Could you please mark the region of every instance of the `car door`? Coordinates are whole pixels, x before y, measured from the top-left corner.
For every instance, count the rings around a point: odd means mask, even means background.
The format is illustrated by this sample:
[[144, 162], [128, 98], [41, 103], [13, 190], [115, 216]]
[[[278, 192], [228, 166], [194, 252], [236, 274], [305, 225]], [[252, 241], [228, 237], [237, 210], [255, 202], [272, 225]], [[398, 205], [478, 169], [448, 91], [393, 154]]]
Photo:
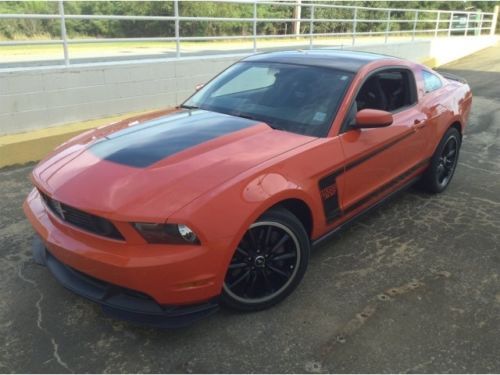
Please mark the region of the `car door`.
[[444, 86], [441, 78], [437, 75], [427, 70], [423, 69], [419, 72], [421, 75], [420, 100], [419, 105], [422, 112], [426, 114], [427, 118], [426, 124], [421, 128], [428, 140], [426, 147], [426, 151], [427, 155], [432, 155], [443, 134], [444, 131], [452, 120], [448, 106], [449, 93]]
[[[387, 127], [367, 129], [356, 129], [346, 123], [339, 137], [346, 160], [346, 166], [343, 175], [345, 189], [341, 198], [342, 209], [346, 213], [390, 192], [396, 184], [419, 167], [424, 157], [426, 142], [424, 134], [421, 130], [426, 122], [426, 116], [418, 109], [415, 77], [413, 71], [406, 67], [383, 68], [372, 72], [361, 85], [355, 100], [352, 104], [351, 113], [367, 108], [385, 110], [391, 112], [393, 116], [393, 123]], [[352, 122], [352, 118], [346, 120]]]

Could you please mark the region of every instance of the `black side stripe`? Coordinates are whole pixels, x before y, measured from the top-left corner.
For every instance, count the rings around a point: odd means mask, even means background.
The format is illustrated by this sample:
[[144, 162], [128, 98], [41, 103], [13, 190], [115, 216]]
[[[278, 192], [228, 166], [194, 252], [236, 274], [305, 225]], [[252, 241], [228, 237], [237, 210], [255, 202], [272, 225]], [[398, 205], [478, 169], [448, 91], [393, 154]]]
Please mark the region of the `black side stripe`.
[[[416, 171], [429, 165], [431, 159], [425, 159], [407, 170], [371, 193], [368, 194], [345, 209], [341, 210], [338, 203], [338, 194], [333, 197], [328, 197], [329, 200], [335, 198], [336, 204], [334, 204], [327, 202], [323, 198], [323, 202], [327, 224], [329, 224], [342, 217], [363, 206], [376, 197], [385, 193], [398, 185], [414, 174]], [[338, 174], [333, 177], [337, 178]], [[323, 196], [323, 189], [322, 191], [322, 198]]]
[[355, 160], [348, 163], [344, 166], [337, 169], [330, 174], [322, 178], [319, 182], [319, 188], [323, 204], [324, 212], [327, 223], [331, 223], [340, 217], [345, 215], [368, 202], [374, 197], [380, 194], [401, 182], [414, 172], [429, 162], [429, 160], [422, 161], [405, 172], [392, 180], [375, 191], [362, 198], [343, 211], [340, 208], [339, 198], [336, 181], [336, 177], [358, 166], [371, 158], [393, 146], [414, 134], [413, 130], [400, 136], [379, 148]]
[[327, 221], [333, 221], [341, 213], [339, 205], [338, 197], [338, 193], [336, 181], [337, 176], [344, 172], [343, 170], [339, 170], [323, 178], [319, 182], [319, 187], [322, 200], [323, 204], [324, 212]]
[[345, 221], [334, 227], [331, 230], [312, 242], [312, 247], [317, 248], [341, 231], [347, 228], [353, 224], [359, 217], [363, 216], [379, 207], [403, 191], [414, 183], [418, 180], [418, 176], [410, 179], [395, 190], [389, 193], [379, 200], [366, 208], [360, 212], [350, 217]]
[[428, 165], [431, 159], [427, 159], [420, 162], [382, 186], [354, 203], [343, 211], [344, 216], [345, 215], [362, 206], [377, 196], [382, 194], [386, 191], [391, 189], [396, 186], [409, 177], [418, 170]]
[[392, 141], [362, 157], [349, 163], [345, 166], [345, 171], [347, 171], [361, 164], [371, 158], [400, 142], [414, 134], [416, 133], [412, 130], [400, 136]]

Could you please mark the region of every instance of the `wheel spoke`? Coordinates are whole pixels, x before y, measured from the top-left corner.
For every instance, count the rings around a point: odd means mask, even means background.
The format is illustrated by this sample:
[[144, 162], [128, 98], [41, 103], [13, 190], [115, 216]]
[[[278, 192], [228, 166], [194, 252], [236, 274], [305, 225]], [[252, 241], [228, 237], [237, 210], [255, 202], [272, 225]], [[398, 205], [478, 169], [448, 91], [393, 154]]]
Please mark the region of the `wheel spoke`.
[[232, 263], [234, 264], [230, 264], [229, 269], [236, 269], [243, 268], [249, 265], [246, 263]]
[[245, 288], [245, 294], [249, 295], [250, 294], [254, 291], [255, 284], [257, 279], [257, 275], [256, 273], [252, 273], [250, 276], [251, 280], [247, 285]]
[[258, 246], [260, 249], [264, 243], [264, 238], [266, 230], [264, 228], [259, 231], [258, 240]]
[[288, 234], [284, 234], [283, 236], [270, 251], [270, 253], [272, 253], [281, 247], [289, 238]]
[[295, 252], [289, 252], [291, 253], [287, 253], [281, 254], [270, 259], [273, 261], [277, 261], [289, 259], [297, 257]]
[[264, 282], [266, 286], [271, 292], [271, 293], [274, 292], [274, 288], [267, 274], [265, 269], [261, 268], [260, 271], [263, 277], [264, 281]]
[[269, 246], [270, 244], [271, 235], [272, 231], [272, 227], [270, 226], [267, 227], [267, 228], [265, 240], [264, 244], [265, 246]]
[[280, 275], [281, 276], [286, 278], [287, 280], [289, 277], [289, 275], [283, 271], [271, 265], [268, 265], [268, 269], [269, 269], [275, 273]]
[[250, 275], [250, 270], [248, 270], [241, 276], [238, 279], [228, 286], [229, 288], [230, 290], [239, 284]]
[[445, 155], [449, 152], [451, 145], [450, 147], [450, 142], [448, 142], [445, 146], [443, 151], [443, 155]]
[[453, 147], [451, 150], [450, 149], [446, 155], [447, 158], [451, 158], [455, 155], [456, 151]]
[[438, 182], [441, 183], [443, 183], [442, 182], [446, 176], [446, 170], [444, 166], [444, 164], [440, 164], [437, 169], [437, 174]]
[[249, 256], [248, 252], [241, 248], [242, 247], [237, 247], [236, 251], [246, 257], [250, 257]]
[[441, 185], [442, 184], [446, 177], [445, 173], [441, 172], [438, 177], [438, 181]]
[[253, 229], [249, 229], [248, 232], [247, 232], [250, 239], [251, 244], [253, 247], [253, 251], [255, 251], [258, 246], [258, 243], [255, 237], [255, 235], [252, 230]]

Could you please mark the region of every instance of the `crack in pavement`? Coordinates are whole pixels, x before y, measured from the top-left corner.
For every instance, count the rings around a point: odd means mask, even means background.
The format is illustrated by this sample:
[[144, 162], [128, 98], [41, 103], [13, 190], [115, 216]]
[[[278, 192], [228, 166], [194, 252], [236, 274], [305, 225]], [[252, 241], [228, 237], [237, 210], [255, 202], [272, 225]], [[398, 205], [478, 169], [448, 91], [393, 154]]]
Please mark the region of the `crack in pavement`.
[[358, 313], [354, 317], [341, 327], [335, 330], [328, 340], [321, 345], [318, 351], [319, 357], [315, 362], [321, 369], [325, 362], [337, 345], [346, 343], [349, 337], [355, 334], [377, 311], [380, 305], [394, 300], [400, 296], [425, 286], [430, 282], [441, 279], [447, 279], [451, 277], [451, 273], [447, 271], [432, 271], [431, 269], [432, 274], [420, 280], [415, 279], [397, 287], [393, 287], [389, 288], [370, 299], [370, 302]]
[[59, 354], [58, 345], [54, 338], [47, 329], [42, 326], [43, 318], [41, 303], [44, 299], [44, 295], [39, 288], [38, 284], [33, 280], [29, 279], [23, 275], [22, 271], [23, 263], [21, 263], [18, 268], [17, 274], [21, 280], [34, 286], [40, 296], [35, 305], [37, 312], [37, 325], [38, 329], [45, 333], [50, 339], [52, 345], [53, 351], [53, 359], [55, 359], [59, 365], [68, 371], [74, 374], [74, 371], [64, 362]]
[[484, 172], [489, 174], [500, 175], [500, 172], [498, 172], [482, 168], [475, 166], [470, 165], [462, 162], [458, 162], [458, 164], [475, 170]]
[[414, 366], [403, 371], [401, 372], [406, 374], [406, 373], [425, 372], [420, 370], [433, 363], [435, 359], [435, 357], [431, 357], [430, 360], [420, 363]]

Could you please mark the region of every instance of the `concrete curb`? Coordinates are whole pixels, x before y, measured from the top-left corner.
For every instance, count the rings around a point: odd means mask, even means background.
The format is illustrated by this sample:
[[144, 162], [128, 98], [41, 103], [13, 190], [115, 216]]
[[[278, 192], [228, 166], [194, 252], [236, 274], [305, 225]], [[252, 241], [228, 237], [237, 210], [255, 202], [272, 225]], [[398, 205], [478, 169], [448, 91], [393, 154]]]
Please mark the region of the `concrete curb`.
[[79, 134], [87, 130], [146, 113], [154, 112], [153, 109], [148, 111], [132, 112], [114, 116], [91, 120], [79, 122], [22, 133], [0, 136], [0, 168], [18, 164], [24, 164], [30, 162], [37, 161], [41, 159], [58, 145]]

